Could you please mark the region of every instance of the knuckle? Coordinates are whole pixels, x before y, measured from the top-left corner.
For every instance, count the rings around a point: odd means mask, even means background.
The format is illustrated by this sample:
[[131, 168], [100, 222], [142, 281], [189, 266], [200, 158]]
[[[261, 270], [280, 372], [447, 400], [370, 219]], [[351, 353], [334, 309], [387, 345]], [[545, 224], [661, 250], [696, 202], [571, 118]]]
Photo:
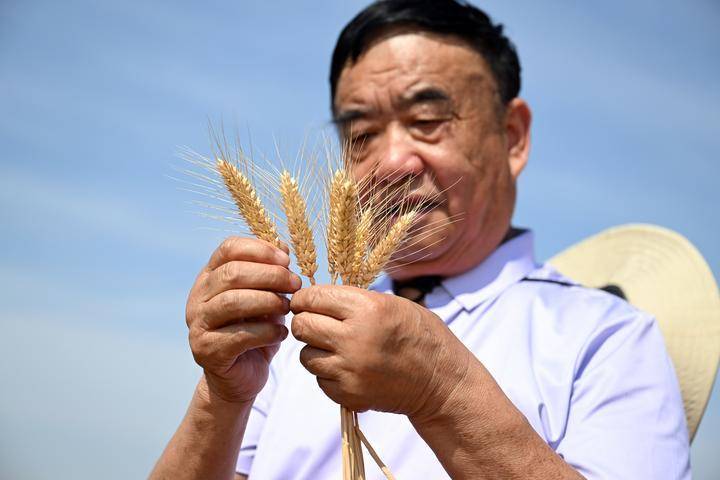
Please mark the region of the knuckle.
[[330, 399], [339, 404], [344, 404], [342, 397], [338, 391], [333, 383], [323, 378], [316, 377], [316, 381], [321, 390], [326, 394]]
[[273, 285], [282, 286], [286, 285], [290, 283], [290, 274], [289, 270], [283, 267], [279, 266], [273, 266], [271, 276]]
[[363, 310], [367, 312], [372, 318], [376, 318], [383, 314], [384, 308], [382, 304], [383, 300], [381, 299], [364, 297], [364, 301]]
[[243, 347], [243, 350], [246, 350], [246, 346], [250, 343], [251, 339], [251, 335], [246, 331], [241, 329], [242, 330], [238, 330], [232, 334], [232, 340], [235, 344]]
[[219, 309], [224, 312], [233, 311], [237, 308], [237, 300], [236, 295], [229, 291], [221, 293], [218, 300], [219, 304]]
[[309, 360], [310, 360], [309, 356], [310, 354], [309, 350], [309, 346], [306, 346], [301, 349], [299, 357], [300, 362], [306, 369], [308, 366]]
[[268, 297], [268, 301], [269, 307], [273, 313], [280, 313], [284, 314], [288, 312], [287, 308], [288, 300], [284, 297], [282, 295], [271, 292], [264, 292]]
[[223, 258], [229, 257], [235, 249], [235, 245], [236, 247], [239, 237], [235, 236], [231, 236], [224, 239], [218, 248], [218, 252], [220, 253]]
[[253, 243], [258, 241], [254, 239], [236, 236], [229, 236], [221, 244], [219, 248], [219, 252], [224, 259], [231, 259], [242, 258], [248, 251]]
[[305, 323], [306, 320], [302, 313], [301, 313], [294, 316], [291, 323], [291, 332], [295, 338], [301, 341], [304, 339]]
[[238, 269], [237, 262], [229, 262], [220, 267], [220, 279], [223, 284], [233, 284], [236, 280], [238, 276]]
[[186, 305], [185, 316], [186, 325], [189, 329], [194, 324], [198, 314], [197, 312], [198, 308], [194, 302], [189, 301]]
[[209, 355], [207, 342], [205, 340], [203, 335], [195, 329], [190, 331], [189, 340], [191, 352], [196, 363], [202, 366], [206, 365], [209, 361]]

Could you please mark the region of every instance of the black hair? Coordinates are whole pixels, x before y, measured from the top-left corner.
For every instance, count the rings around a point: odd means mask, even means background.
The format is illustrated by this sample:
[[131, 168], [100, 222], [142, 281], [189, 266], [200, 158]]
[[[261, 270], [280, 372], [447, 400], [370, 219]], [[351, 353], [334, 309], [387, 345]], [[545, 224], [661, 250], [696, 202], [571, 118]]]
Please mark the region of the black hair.
[[520, 89], [520, 64], [514, 45], [503, 33], [503, 25], [494, 23], [486, 13], [462, 0], [380, 0], [371, 4], [355, 16], [345, 27], [340, 34], [333, 53], [330, 72], [331, 106], [333, 106], [339, 77], [348, 60], [355, 62], [370, 45], [377, 35], [391, 27], [411, 26], [427, 32], [458, 37], [482, 55], [489, 66], [496, 82], [500, 99], [504, 105], [517, 96]]

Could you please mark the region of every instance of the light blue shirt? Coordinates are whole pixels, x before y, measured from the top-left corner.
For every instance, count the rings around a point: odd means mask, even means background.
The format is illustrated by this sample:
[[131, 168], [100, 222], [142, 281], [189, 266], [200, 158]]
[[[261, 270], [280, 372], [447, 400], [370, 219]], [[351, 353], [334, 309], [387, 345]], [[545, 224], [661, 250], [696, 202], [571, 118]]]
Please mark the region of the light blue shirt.
[[[536, 432], [572, 466], [589, 479], [690, 479], [689, 448], [683, 406], [677, 380], [655, 319], [609, 293], [578, 286], [547, 265], [537, 265], [533, 258], [532, 233], [526, 232], [503, 244], [479, 266], [461, 275], [446, 279], [426, 297], [425, 303], [481, 361], [516, 407], [525, 415]], [[272, 363], [269, 381], [254, 403], [236, 469], [256, 479], [341, 479], [340, 408], [321, 392], [314, 377], [301, 366], [297, 357], [303, 345], [290, 337]], [[430, 448], [419, 437], [405, 416], [378, 412], [360, 413], [360, 428], [399, 480], [418, 478], [449, 478]], [[368, 454], [365, 458], [367, 479], [384, 479]], [[382, 278], [374, 289], [392, 294], [390, 279]]]

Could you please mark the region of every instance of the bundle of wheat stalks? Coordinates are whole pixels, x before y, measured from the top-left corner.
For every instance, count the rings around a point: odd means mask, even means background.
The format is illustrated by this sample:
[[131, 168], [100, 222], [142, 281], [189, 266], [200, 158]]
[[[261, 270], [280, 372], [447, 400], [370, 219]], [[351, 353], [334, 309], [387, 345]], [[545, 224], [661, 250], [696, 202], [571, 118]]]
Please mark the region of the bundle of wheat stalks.
[[[278, 246], [282, 245], [282, 236], [289, 240], [300, 272], [314, 285], [318, 264], [313, 229], [319, 223], [324, 223], [323, 234], [327, 250], [327, 261], [331, 282], [367, 288], [383, 269], [405, 238], [413, 223], [421, 213], [422, 205], [411, 205], [406, 201], [409, 182], [399, 186], [390, 182], [355, 181], [346, 168], [342, 156], [336, 167], [329, 167], [323, 172], [306, 173], [305, 177], [321, 178], [323, 191], [321, 212], [312, 220], [302, 182], [286, 168], [272, 172], [261, 169], [239, 151], [232, 152], [226, 147], [217, 149], [214, 161], [195, 155], [192, 161], [217, 174], [219, 178], [215, 179], [192, 172], [192, 175], [216, 186], [224, 185], [235, 207], [252, 235]], [[365, 471], [362, 448], [363, 444], [388, 480], [394, 478], [387, 466], [382, 462], [360, 429], [357, 414], [341, 406], [343, 480], [365, 480]], [[260, 197], [276, 199], [285, 219], [267, 209]], [[264, 196], [258, 193], [258, 183], [265, 187]], [[278, 227], [283, 223], [285, 229], [283, 236]], [[433, 233], [426, 227], [423, 236]]]

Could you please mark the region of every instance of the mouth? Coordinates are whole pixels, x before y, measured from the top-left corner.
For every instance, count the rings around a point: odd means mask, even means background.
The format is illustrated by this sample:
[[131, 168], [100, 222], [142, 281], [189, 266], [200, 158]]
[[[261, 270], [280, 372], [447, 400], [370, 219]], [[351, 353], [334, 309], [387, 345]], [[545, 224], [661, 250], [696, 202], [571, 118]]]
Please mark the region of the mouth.
[[395, 220], [402, 215], [414, 211], [418, 212], [418, 217], [422, 217], [439, 206], [442, 202], [435, 196], [426, 196], [418, 194], [412, 194], [389, 205], [388, 216]]

